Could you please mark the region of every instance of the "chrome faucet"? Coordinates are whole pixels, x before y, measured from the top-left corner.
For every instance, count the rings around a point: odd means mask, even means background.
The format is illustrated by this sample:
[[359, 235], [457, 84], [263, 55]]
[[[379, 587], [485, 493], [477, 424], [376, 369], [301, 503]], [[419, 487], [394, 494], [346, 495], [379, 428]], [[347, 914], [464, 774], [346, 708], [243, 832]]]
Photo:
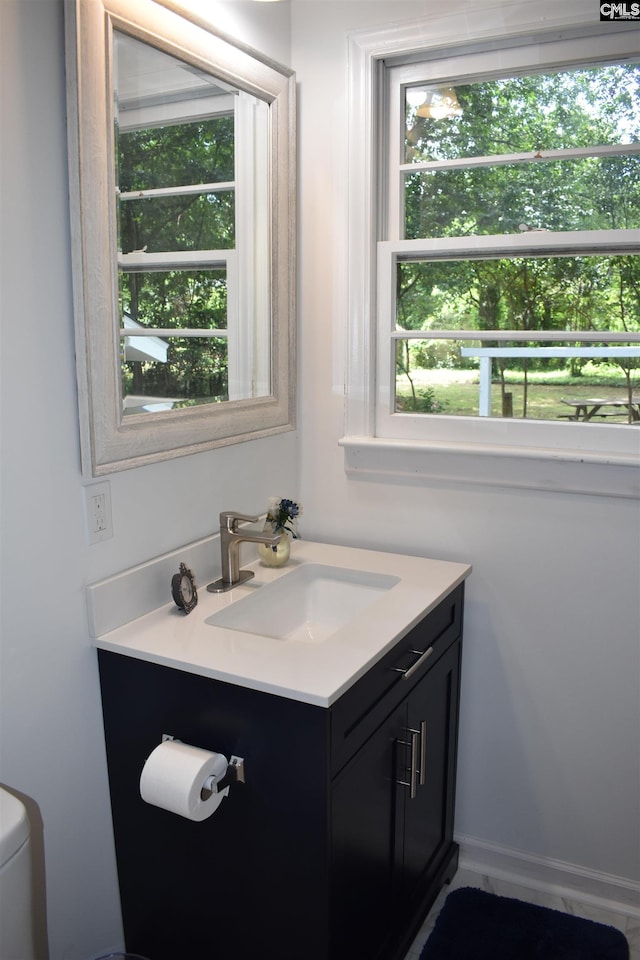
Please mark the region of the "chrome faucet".
[[254, 523], [260, 520], [260, 516], [250, 516], [230, 511], [220, 512], [220, 538], [222, 577], [206, 586], [208, 591], [217, 593], [227, 591], [238, 584], [246, 581], [254, 576], [253, 570], [239, 570], [239, 545], [243, 542], [261, 543], [274, 546], [280, 541], [282, 534], [278, 533], [265, 533], [242, 530], [238, 530], [238, 522], [242, 521]]

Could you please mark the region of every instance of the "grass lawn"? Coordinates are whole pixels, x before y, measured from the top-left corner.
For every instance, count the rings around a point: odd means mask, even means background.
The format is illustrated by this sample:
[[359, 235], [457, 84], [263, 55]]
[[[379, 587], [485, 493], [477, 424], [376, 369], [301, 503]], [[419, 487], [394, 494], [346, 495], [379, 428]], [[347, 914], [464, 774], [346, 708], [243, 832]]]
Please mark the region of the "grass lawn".
[[[595, 397], [626, 400], [628, 394], [624, 376], [619, 369], [608, 367], [595, 372], [587, 371], [582, 377], [571, 377], [564, 371], [529, 374], [526, 417], [530, 419], [555, 420], [571, 412], [571, 408], [562, 402], [563, 398], [575, 400]], [[440, 409], [431, 411], [447, 415], [478, 416], [479, 376], [477, 370], [419, 370], [412, 374], [413, 383], [419, 398], [421, 391], [429, 390]], [[523, 418], [524, 389], [522, 372], [514, 372], [505, 374], [507, 392], [512, 394], [513, 418]], [[398, 408], [409, 413], [412, 393], [407, 376], [399, 376], [397, 380]], [[501, 389], [499, 382], [493, 381], [491, 393], [492, 416], [502, 417]], [[621, 412], [619, 417], [607, 417], [605, 421], [596, 419], [591, 422], [627, 422], [627, 412]], [[635, 396], [640, 395], [640, 377], [636, 370], [632, 382]]]

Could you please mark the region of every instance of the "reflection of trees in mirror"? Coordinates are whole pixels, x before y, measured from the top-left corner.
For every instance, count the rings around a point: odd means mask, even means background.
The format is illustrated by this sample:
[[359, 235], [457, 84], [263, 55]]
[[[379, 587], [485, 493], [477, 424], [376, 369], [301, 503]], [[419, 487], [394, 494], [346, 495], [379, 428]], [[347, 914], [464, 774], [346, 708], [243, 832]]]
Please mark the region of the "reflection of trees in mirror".
[[[120, 252], [143, 251], [147, 252], [220, 250], [233, 248], [235, 240], [234, 180], [234, 119], [227, 115], [206, 120], [122, 133], [118, 136], [118, 169], [121, 194], [175, 187], [189, 187], [191, 191], [172, 196], [129, 197], [119, 203]], [[192, 330], [221, 330], [221, 338], [167, 337], [167, 355], [162, 361], [130, 360], [124, 355], [122, 366], [122, 395], [174, 398], [173, 408], [204, 402], [228, 400], [227, 309], [227, 278], [224, 269], [186, 270], [175, 269], [166, 271], [120, 272], [121, 311], [136, 323], [149, 328]], [[228, 183], [228, 189], [203, 192], [199, 186]]]
[[124, 313], [143, 326], [157, 328], [221, 330], [221, 338], [173, 337], [167, 338], [168, 353], [165, 362], [127, 361], [125, 356], [122, 366], [123, 397], [128, 394], [180, 398], [194, 402], [205, 400], [228, 400], [226, 323], [227, 313], [227, 286], [223, 270], [206, 271], [176, 271], [121, 274], [121, 305]]
[[[234, 246], [234, 116], [221, 116], [206, 120], [122, 133], [118, 137], [118, 172], [120, 193], [189, 186], [193, 192], [166, 197], [149, 196], [138, 199], [133, 197], [119, 203], [120, 250], [124, 253], [145, 248], [149, 252], [176, 250], [226, 249]], [[227, 189], [206, 190], [201, 187], [226, 183]]]

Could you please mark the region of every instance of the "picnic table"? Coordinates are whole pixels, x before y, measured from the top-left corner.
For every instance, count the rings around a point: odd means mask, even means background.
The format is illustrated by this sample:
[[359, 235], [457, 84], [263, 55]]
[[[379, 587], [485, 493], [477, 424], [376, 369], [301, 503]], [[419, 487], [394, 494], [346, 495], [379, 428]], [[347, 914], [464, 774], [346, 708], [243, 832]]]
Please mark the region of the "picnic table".
[[572, 413], [560, 416], [573, 421], [589, 421], [595, 418], [617, 417], [626, 414], [629, 422], [640, 422], [640, 396], [633, 396], [631, 400], [615, 398], [584, 398], [568, 399], [562, 398], [562, 403], [574, 408]]

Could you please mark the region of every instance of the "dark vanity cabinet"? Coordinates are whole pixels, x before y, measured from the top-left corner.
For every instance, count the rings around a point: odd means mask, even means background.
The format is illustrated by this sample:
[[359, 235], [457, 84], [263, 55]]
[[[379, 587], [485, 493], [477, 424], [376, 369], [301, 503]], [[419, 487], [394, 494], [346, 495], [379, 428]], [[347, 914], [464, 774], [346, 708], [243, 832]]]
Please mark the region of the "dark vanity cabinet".
[[[100, 649], [99, 658], [116, 850], [127, 949], [153, 960], [197, 960], [216, 957], [225, 960], [254, 960], [258, 956], [283, 960], [401, 960], [443, 883], [454, 875], [458, 860], [453, 828], [463, 597], [461, 584], [328, 708], [253, 690]], [[229, 796], [209, 819], [195, 823], [141, 801], [138, 782], [145, 760], [165, 734], [207, 749], [245, 758], [246, 783], [232, 785]]]

